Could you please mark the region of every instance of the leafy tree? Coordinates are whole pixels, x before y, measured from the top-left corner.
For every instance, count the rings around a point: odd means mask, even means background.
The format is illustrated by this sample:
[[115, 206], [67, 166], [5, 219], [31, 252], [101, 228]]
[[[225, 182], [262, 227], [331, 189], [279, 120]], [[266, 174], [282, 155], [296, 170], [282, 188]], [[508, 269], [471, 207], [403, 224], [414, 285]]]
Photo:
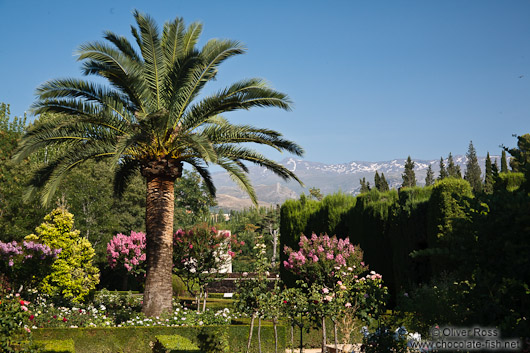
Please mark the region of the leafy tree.
[[485, 163], [485, 173], [484, 186], [483, 191], [488, 194], [490, 194], [493, 192], [495, 179], [493, 171], [493, 167], [490, 156], [489, 152], [488, 151], [487, 156]]
[[482, 187], [481, 170], [478, 161], [475, 149], [471, 140], [469, 146], [466, 156], [467, 156], [467, 160], [465, 178], [470, 184], [472, 188], [475, 193], [482, 191]]
[[403, 187], [412, 187], [416, 186], [416, 179], [414, 170], [414, 164], [416, 164], [412, 161], [410, 156], [408, 156], [407, 160], [404, 167], [404, 172], [402, 176], [403, 181], [402, 186]]
[[9, 105], [4, 103], [0, 103], [0, 241], [9, 242], [14, 240], [20, 241], [28, 234], [32, 232], [46, 213], [46, 209], [37, 202], [30, 200], [24, 200], [24, 186], [30, 179], [33, 166], [30, 159], [26, 159], [20, 163], [12, 163], [11, 157], [18, 143], [26, 128], [26, 118], [11, 117]]
[[319, 188], [313, 187], [309, 189], [309, 192], [310, 196], [319, 201], [321, 201], [323, 198], [323, 196]]
[[62, 249], [52, 264], [52, 272], [41, 281], [40, 288], [43, 292], [52, 295], [59, 295], [77, 302], [83, 301], [90, 291], [94, 289], [99, 280], [99, 270], [92, 263], [95, 252], [90, 243], [86, 238], [80, 236], [79, 230], [74, 230], [74, 216], [62, 207], [58, 207], [49, 214], [44, 217], [44, 221], [40, 226], [36, 228], [35, 233], [25, 237], [29, 241], [37, 241], [53, 249]]
[[444, 162], [443, 157], [442, 158], [441, 156], [439, 165], [440, 169], [438, 180], [442, 180], [448, 177], [448, 174], [446, 169], [445, 166]]
[[179, 18], [165, 24], [161, 35], [152, 18], [135, 10], [134, 15], [137, 26], [132, 28], [132, 34], [140, 51], [136, 50], [129, 40], [108, 30], [103, 37], [110, 43], [93, 42], [82, 45], [79, 50], [79, 60], [84, 61], [83, 71], [84, 75], [95, 75], [108, 81], [106, 86], [79, 79], [60, 79], [49, 81], [38, 88], [33, 110], [34, 114], [55, 113], [54, 117], [31, 128], [23, 137], [15, 157], [17, 161], [47, 146], [57, 146], [58, 154], [36, 173], [31, 185], [42, 190], [41, 201], [49, 203], [64, 176], [69, 170], [85, 160], [109, 158], [114, 167], [114, 191], [120, 195], [138, 170], [146, 180], [146, 194], [147, 274], [142, 311], [150, 317], [172, 309], [172, 294], [171, 279], [174, 206], [174, 183], [182, 176], [184, 163], [190, 164], [202, 177], [210, 193], [215, 195], [215, 188], [206, 165], [213, 163], [222, 167], [249, 195], [253, 202], [257, 203], [255, 192], [246, 174], [248, 170], [243, 162], [251, 162], [266, 168], [285, 179], [294, 179], [301, 183], [293, 172], [240, 143], [251, 142], [302, 155], [303, 149], [274, 130], [232, 124], [220, 115], [226, 112], [257, 107], [274, 107], [290, 110], [290, 101], [287, 95], [272, 89], [261, 79], [246, 79], [205, 97], [199, 94], [207, 83], [215, 79], [220, 64], [230, 57], [244, 53], [244, 47], [236, 41], [211, 39], [201, 48], [195, 48], [203, 26], [196, 22], [185, 28], [183, 19]]
[[462, 178], [460, 167], [454, 163], [454, 159], [453, 158], [452, 153], [449, 153], [448, 160], [448, 164], [447, 171], [448, 177], [455, 178]]
[[434, 179], [434, 173], [431, 165], [429, 165], [427, 171], [425, 182], [425, 186], [429, 186], [433, 185], [435, 180]]
[[[196, 295], [197, 303], [197, 310], [200, 311], [200, 300], [204, 298], [204, 304], [203, 311], [205, 310], [206, 290], [206, 286], [212, 279], [211, 273], [219, 273], [226, 272], [226, 267], [231, 264], [231, 259], [235, 256], [235, 252], [238, 245], [236, 237], [230, 234], [230, 232], [218, 231], [204, 223], [194, 227], [188, 231], [180, 229], [175, 233], [173, 247], [174, 251], [173, 255], [174, 265], [173, 270], [177, 276], [181, 278], [186, 285], [189, 292]], [[199, 291], [193, 289], [197, 283]]]
[[210, 208], [216, 205], [215, 198], [209, 192], [205, 184], [198, 173], [194, 171], [184, 170], [182, 177], [178, 179], [175, 185], [175, 204], [174, 227], [183, 229], [191, 227], [200, 223], [208, 222], [210, 217]]
[[507, 151], [512, 155], [510, 162], [513, 171], [523, 173], [526, 179], [524, 185], [526, 190], [530, 192], [530, 134], [525, 134], [517, 137], [517, 148], [507, 149]]
[[501, 156], [501, 173], [507, 173], [509, 172], [508, 167], [507, 159], [506, 154], [506, 152], [503, 148]]
[[[238, 293], [237, 300], [235, 304], [237, 309], [241, 312], [250, 316], [251, 320], [246, 353], [250, 351], [255, 318], [257, 317], [259, 326], [258, 331], [258, 346], [261, 351], [260, 333], [261, 327], [261, 318], [266, 315], [265, 310], [267, 310], [269, 302], [269, 291], [267, 283], [267, 278], [269, 274], [270, 264], [266, 256], [266, 247], [261, 236], [257, 236], [253, 248], [255, 259], [252, 270], [256, 274], [250, 278], [241, 278], [236, 284]], [[243, 277], [246, 277], [246, 272]]]

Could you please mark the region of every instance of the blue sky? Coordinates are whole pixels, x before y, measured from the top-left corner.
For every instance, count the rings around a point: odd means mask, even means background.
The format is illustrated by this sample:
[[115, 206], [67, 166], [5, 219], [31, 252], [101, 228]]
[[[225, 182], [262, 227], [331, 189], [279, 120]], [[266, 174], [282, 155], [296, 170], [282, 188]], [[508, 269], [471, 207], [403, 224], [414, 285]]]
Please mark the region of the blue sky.
[[[276, 129], [306, 149], [305, 160], [338, 163], [355, 160], [380, 161], [400, 158], [437, 159], [441, 156], [465, 154], [471, 139], [479, 155], [500, 153], [499, 145], [513, 146], [516, 141], [512, 134], [530, 133], [530, 1], [447, 0], [439, 1], [247, 1], [137, 1], [133, 0], [81, 1], [28, 1], [0, 0], [0, 37], [0, 102], [10, 103], [12, 115], [22, 115], [33, 102], [36, 87], [47, 80], [62, 77], [81, 77], [80, 66], [74, 54], [79, 44], [100, 39], [105, 29], [130, 37], [133, 8], [149, 14], [161, 25], [166, 21], [181, 15], [187, 23], [199, 21], [205, 24], [200, 44], [213, 37], [239, 40], [247, 46], [248, 52], [223, 64], [218, 79], [208, 89], [215, 90], [242, 78], [261, 77], [266, 79], [278, 90], [288, 93], [295, 105], [291, 112], [269, 109], [239, 112], [226, 115], [231, 121]], [[263, 149], [273, 159], [279, 160], [290, 156]]]

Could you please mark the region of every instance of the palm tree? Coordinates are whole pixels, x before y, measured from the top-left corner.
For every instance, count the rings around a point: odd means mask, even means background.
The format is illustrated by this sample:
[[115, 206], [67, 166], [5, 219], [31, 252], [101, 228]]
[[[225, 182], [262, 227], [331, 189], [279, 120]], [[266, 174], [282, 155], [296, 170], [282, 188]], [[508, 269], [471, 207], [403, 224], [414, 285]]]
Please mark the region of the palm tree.
[[211, 193], [215, 196], [215, 188], [207, 168], [211, 163], [221, 166], [241, 188], [245, 190], [256, 205], [256, 196], [247, 176], [248, 170], [244, 162], [250, 162], [269, 169], [284, 179], [292, 179], [302, 183], [291, 171], [248, 147], [248, 143], [267, 145], [278, 150], [303, 155], [303, 149], [274, 130], [230, 123], [219, 114], [231, 111], [256, 107], [277, 107], [289, 111], [291, 103], [287, 95], [271, 89], [263, 80], [254, 78], [240, 81], [206, 97], [199, 97], [202, 87], [215, 78], [220, 64], [230, 57], [244, 53], [246, 49], [236, 41], [211, 39], [201, 49], [195, 48], [203, 25], [194, 22], [186, 28], [182, 18], [166, 23], [161, 34], [152, 18], [134, 10], [137, 27], [130, 28], [140, 52], [126, 38], [107, 31], [104, 35], [106, 42], [92, 42], [79, 46], [79, 60], [83, 61], [83, 75], [97, 75], [109, 82], [108, 86], [74, 78], [51, 80], [37, 88], [37, 99], [32, 107], [34, 115], [52, 113], [30, 129], [21, 140], [15, 159], [20, 160], [43, 148], [53, 147], [56, 157], [34, 175], [30, 187], [41, 192], [42, 203], [50, 202], [64, 175], [72, 168], [87, 160], [109, 158], [114, 166], [114, 189], [117, 196], [122, 193], [131, 177], [139, 171], [146, 181], [147, 276], [144, 294], [143, 311], [147, 316], [155, 316], [171, 308], [172, 289], [171, 284], [173, 219], [174, 207], [174, 182], [181, 177], [184, 163], [188, 163], [200, 174]]

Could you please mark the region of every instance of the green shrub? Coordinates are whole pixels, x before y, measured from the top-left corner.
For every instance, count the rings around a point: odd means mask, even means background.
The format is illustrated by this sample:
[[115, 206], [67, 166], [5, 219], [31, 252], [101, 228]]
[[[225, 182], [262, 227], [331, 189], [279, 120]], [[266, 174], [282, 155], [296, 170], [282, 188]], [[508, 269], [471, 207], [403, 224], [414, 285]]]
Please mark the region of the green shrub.
[[[131, 327], [109, 328], [65, 328], [37, 329], [33, 331], [33, 338], [39, 340], [66, 339], [72, 339], [76, 347], [76, 353], [152, 353], [151, 343], [156, 341], [156, 336], [163, 335], [179, 335], [187, 338], [194, 343], [198, 342], [197, 336], [200, 328], [196, 326], [168, 327], [158, 326], [156, 327]], [[249, 325], [227, 325], [230, 352], [245, 352], [249, 330]], [[262, 352], [274, 352], [274, 334], [272, 325], [263, 325], [261, 330], [262, 346]], [[279, 351], [284, 351], [286, 346], [286, 331], [285, 326], [278, 326], [279, 346]], [[257, 341], [253, 340], [250, 353], [258, 353]], [[257, 338], [257, 327], [254, 327], [253, 335]]]
[[228, 332], [226, 327], [222, 327], [202, 326], [197, 337], [199, 344], [200, 351], [203, 353], [230, 353], [230, 348], [228, 342]]
[[181, 278], [176, 275], [172, 274], [172, 285], [173, 295], [176, 296], [182, 296], [187, 295], [189, 294], [185, 284], [182, 280]]
[[153, 349], [153, 353], [186, 353], [199, 352], [199, 348], [192, 341], [187, 338], [183, 337], [179, 335], [158, 335], [154, 344]]
[[40, 226], [36, 228], [36, 234], [32, 234], [26, 237], [27, 240], [40, 242], [54, 249], [63, 249], [51, 266], [52, 270], [51, 274], [45, 277], [40, 284], [40, 290], [45, 293], [52, 295], [58, 295], [76, 302], [83, 301], [90, 291], [95, 289], [96, 284], [99, 282], [99, 270], [92, 263], [95, 252], [92, 246], [88, 240], [80, 235], [80, 231], [74, 229], [74, 216], [64, 208], [60, 207], [45, 216], [44, 221]]

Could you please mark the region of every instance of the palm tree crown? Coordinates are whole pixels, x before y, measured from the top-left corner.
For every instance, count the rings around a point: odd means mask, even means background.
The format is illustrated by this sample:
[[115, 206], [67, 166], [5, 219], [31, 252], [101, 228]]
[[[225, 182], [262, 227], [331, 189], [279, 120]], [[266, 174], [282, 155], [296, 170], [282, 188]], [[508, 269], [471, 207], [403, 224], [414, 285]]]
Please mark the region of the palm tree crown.
[[211, 39], [200, 49], [195, 48], [203, 25], [194, 22], [186, 28], [182, 18], [165, 23], [161, 37], [155, 23], [150, 17], [134, 11], [138, 28], [132, 27], [132, 33], [140, 50], [138, 53], [126, 38], [107, 31], [103, 37], [110, 43], [92, 42], [79, 47], [79, 60], [83, 60], [83, 74], [104, 77], [111, 85], [100, 85], [77, 79], [58, 79], [47, 82], [37, 89], [37, 100], [32, 107], [35, 114], [58, 113], [51, 119], [32, 128], [23, 139], [15, 158], [21, 160], [39, 148], [62, 145], [64, 153], [38, 172], [32, 183], [37, 187], [43, 187], [42, 200], [46, 203], [50, 201], [65, 172], [81, 162], [91, 158], [112, 157], [116, 163], [115, 190], [119, 195], [134, 172], [141, 170], [144, 177], [151, 173], [161, 173], [173, 177], [180, 177], [183, 162], [188, 163], [200, 173], [211, 193], [216, 193], [206, 166], [211, 163], [219, 165], [227, 171], [234, 181], [247, 191], [252, 200], [256, 203], [256, 196], [246, 174], [247, 170], [243, 162], [247, 161], [267, 168], [283, 178], [301, 181], [288, 169], [241, 144], [247, 142], [263, 144], [301, 156], [303, 149], [275, 131], [246, 125], [233, 125], [219, 115], [224, 112], [255, 107], [277, 107], [288, 110], [291, 104], [287, 95], [273, 90], [260, 78], [243, 80], [198, 101], [197, 97], [204, 86], [216, 77], [218, 67], [224, 60], [245, 52], [244, 47], [236, 41]]
[[146, 232], [147, 274], [144, 295], [143, 311], [149, 316], [157, 316], [171, 308], [172, 289], [171, 284], [173, 219], [174, 207], [174, 183], [182, 174], [183, 163], [188, 163], [201, 175], [211, 193], [216, 194], [207, 165], [217, 164], [226, 170], [235, 182], [247, 191], [253, 201], [257, 203], [256, 196], [247, 176], [248, 170], [244, 162], [250, 162], [265, 167], [285, 179], [300, 181], [290, 170], [249, 148], [247, 142], [265, 145], [301, 156], [303, 149], [274, 130], [231, 124], [219, 114], [226, 112], [257, 107], [277, 107], [288, 111], [291, 103], [286, 95], [272, 89], [261, 79], [242, 80], [199, 100], [199, 93], [208, 82], [215, 79], [219, 65], [230, 57], [244, 53], [244, 47], [236, 41], [211, 39], [200, 49], [195, 48], [203, 25], [194, 23], [186, 27], [181, 17], [166, 23], [161, 34], [151, 17], [134, 11], [137, 26], [131, 28], [139, 53], [127, 39], [110, 32], [105, 32], [106, 43], [95, 42], [82, 45], [79, 50], [79, 60], [83, 61], [83, 74], [103, 77], [110, 84], [101, 85], [78, 79], [57, 79], [45, 83], [37, 89], [37, 100], [32, 107], [35, 114], [52, 113], [29, 130], [22, 139], [14, 158], [19, 160], [42, 148], [54, 147], [56, 157], [36, 173], [31, 182], [32, 188], [42, 190], [41, 198], [44, 203], [50, 202], [64, 175], [72, 168], [89, 159], [110, 158], [115, 166], [114, 188], [117, 194], [121, 194], [132, 176], [139, 171], [146, 179]]

